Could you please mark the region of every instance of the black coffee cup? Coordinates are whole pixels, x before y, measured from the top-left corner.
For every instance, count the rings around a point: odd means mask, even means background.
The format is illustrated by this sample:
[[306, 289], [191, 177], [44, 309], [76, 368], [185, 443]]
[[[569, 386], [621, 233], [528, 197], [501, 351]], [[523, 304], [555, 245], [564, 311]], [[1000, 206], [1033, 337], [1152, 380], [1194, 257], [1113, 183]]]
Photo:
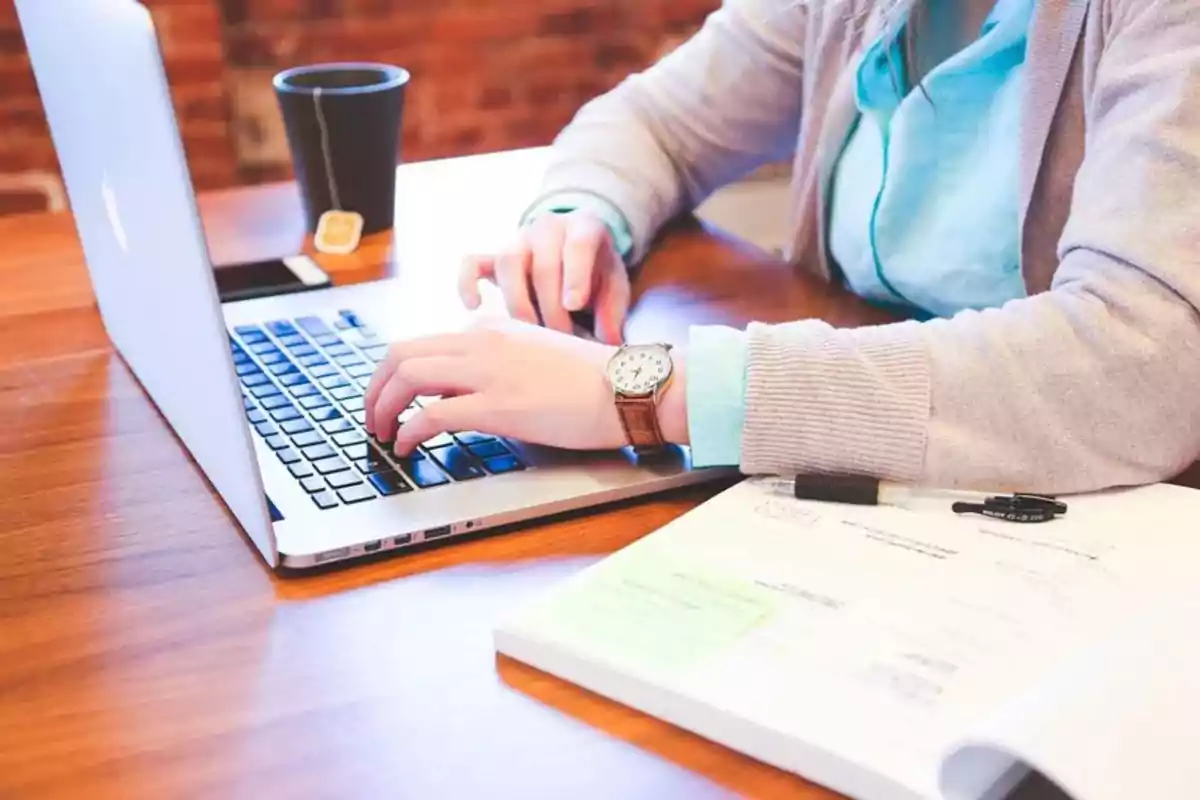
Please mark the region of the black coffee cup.
[[273, 82], [287, 133], [296, 179], [300, 187], [309, 233], [315, 232], [321, 215], [330, 210], [355, 212], [363, 217], [363, 235], [384, 231], [394, 224], [396, 166], [400, 159], [400, 133], [405, 91], [410, 75], [404, 68], [386, 64], [348, 62], [310, 65], [286, 70], [276, 75]]

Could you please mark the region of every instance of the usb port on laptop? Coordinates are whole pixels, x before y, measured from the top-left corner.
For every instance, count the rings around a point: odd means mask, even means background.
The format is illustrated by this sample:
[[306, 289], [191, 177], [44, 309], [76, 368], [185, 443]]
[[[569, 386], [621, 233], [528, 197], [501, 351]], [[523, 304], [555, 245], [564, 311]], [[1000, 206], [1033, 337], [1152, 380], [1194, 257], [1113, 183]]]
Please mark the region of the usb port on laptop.
[[429, 540], [440, 538], [450, 535], [452, 532], [452, 525], [446, 525], [424, 531], [424, 539], [428, 541]]

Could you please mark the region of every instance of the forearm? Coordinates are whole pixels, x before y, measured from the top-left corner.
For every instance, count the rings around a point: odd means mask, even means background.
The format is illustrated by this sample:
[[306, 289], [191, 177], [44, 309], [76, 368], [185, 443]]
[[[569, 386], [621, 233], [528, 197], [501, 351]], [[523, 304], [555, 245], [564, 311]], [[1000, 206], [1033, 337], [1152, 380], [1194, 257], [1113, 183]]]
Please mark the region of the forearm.
[[586, 104], [554, 142], [542, 194], [584, 189], [604, 197], [622, 212], [632, 237], [630, 261], [639, 261], [663, 224], [682, 211], [697, 205], [715, 189], [766, 162], [788, 157], [795, 145], [799, 122], [801, 87], [801, 52], [807, 9], [791, 0], [730, 0], [710, 17], [700, 32], [645, 72], [631, 76], [610, 92]]
[[1079, 255], [1072, 262], [1089, 277], [998, 309], [923, 323], [907, 323], [864, 329], [835, 329], [816, 321], [749, 328], [747, 339], [748, 364], [741, 466], [747, 473], [850, 472], [930, 485], [1054, 492], [1084, 491], [1170, 479], [1200, 454], [1200, 327], [1193, 307], [1169, 289], [1096, 257]]

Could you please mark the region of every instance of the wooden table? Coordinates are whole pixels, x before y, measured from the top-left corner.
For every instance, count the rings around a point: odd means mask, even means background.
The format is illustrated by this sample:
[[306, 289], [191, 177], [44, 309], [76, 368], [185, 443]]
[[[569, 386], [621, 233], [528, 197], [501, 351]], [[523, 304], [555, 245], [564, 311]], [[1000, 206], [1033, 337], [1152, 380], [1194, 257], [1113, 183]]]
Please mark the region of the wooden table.
[[[279, 579], [267, 571], [107, 342], [93, 303], [70, 218], [46, 215], [0, 219], [0, 469], [6, 501], [0, 509], [0, 798], [443, 798], [584, 798], [831, 797], [800, 780], [493, 655], [490, 633], [498, 614], [557, 580], [668, 522], [706, 496], [695, 490], [470, 543], [310, 577]], [[460, 253], [501, 242], [535, 187], [541, 153], [533, 151], [401, 168], [396, 237], [379, 236], [353, 256], [320, 259], [340, 283], [395, 274], [449, 287]], [[738, 322], [814, 314], [844, 325], [883, 319], [840, 293], [805, 282], [751, 248], [693, 225], [668, 234], [642, 276], [630, 338], [679, 337], [687, 320]], [[201, 203], [215, 262], [291, 254], [306, 246], [294, 187], [279, 185], [207, 195]]]

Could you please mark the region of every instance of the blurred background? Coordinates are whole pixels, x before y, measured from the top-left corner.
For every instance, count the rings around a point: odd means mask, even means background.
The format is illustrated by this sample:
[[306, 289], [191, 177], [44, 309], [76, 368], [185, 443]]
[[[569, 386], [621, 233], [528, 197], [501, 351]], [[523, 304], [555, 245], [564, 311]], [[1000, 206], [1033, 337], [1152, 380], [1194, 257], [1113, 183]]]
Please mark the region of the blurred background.
[[[412, 72], [403, 121], [402, 160], [417, 161], [549, 144], [583, 103], [647, 66], [693, 33], [721, 0], [144, 0], [156, 22], [196, 191], [290, 178], [289, 155], [270, 79], [278, 70], [299, 64], [335, 60], [375, 60], [396, 63]], [[58, 167], [11, 0], [0, 0], [0, 214], [66, 208]], [[786, 167], [779, 164], [726, 191], [706, 205], [707, 216], [766, 247], [777, 248], [780, 231], [774, 221], [786, 196]]]

